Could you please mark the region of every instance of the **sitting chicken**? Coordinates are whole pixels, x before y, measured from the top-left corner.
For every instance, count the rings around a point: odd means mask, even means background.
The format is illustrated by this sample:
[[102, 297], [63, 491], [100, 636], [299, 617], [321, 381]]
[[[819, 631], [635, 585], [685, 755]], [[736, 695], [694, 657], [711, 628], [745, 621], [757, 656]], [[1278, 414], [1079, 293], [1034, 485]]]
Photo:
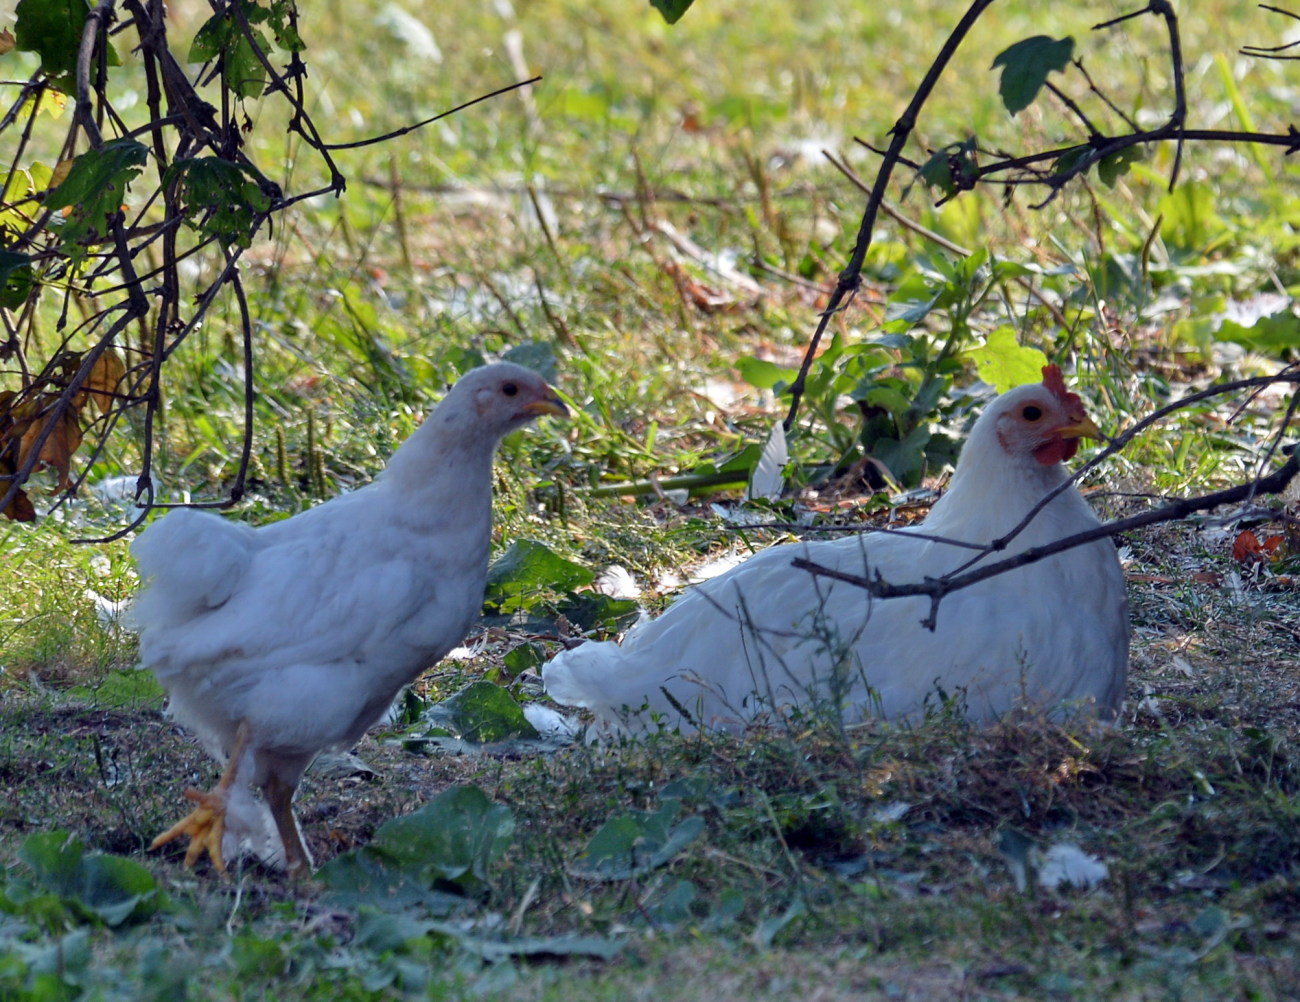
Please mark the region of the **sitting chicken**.
[[[972, 563], [977, 551], [954, 543], [984, 545], [1006, 534], [1067, 477], [1061, 463], [1075, 454], [1078, 437], [1100, 435], [1055, 366], [1046, 366], [1042, 384], [1018, 387], [993, 400], [974, 425], [948, 490], [918, 528], [769, 548], [682, 596], [657, 620], [632, 628], [622, 644], [589, 643], [561, 653], [544, 668], [545, 689], [560, 704], [588, 708], [596, 715], [596, 731], [639, 733], [658, 727], [738, 729], [764, 713], [821, 707], [852, 721], [869, 715], [912, 720], [945, 696], [959, 698], [969, 719], [985, 723], [1020, 705], [1054, 710], [1070, 703], [1110, 720], [1122, 700], [1127, 668], [1128, 626], [1123, 574], [1110, 539], [1100, 540], [978, 582], [943, 596], [933, 632], [921, 624], [931, 611], [928, 597], [875, 599], [864, 589], [791, 567], [796, 556], [838, 571], [902, 584], [940, 577]], [[1095, 527], [1099, 522], [1078, 492], [1070, 486], [1054, 497], [1002, 551], [979, 558], [977, 566]]]
[[[180, 508], [150, 526], [131, 547], [146, 585], [134, 604], [133, 618], [141, 633], [141, 658], [168, 691], [172, 715], [196, 731], [212, 755], [229, 763], [212, 792], [186, 791], [196, 810], [153, 842], [154, 848], [184, 834], [190, 836], [187, 866], [207, 851], [219, 871], [242, 843], [297, 876], [309, 872], [312, 864], [291, 807], [304, 770], [323, 749], [352, 746], [383, 714], [400, 690], [462, 640], [481, 608], [490, 544], [492, 459], [500, 438], [541, 415], [567, 415], [563, 402], [538, 375], [512, 363], [477, 368], [461, 379], [370, 485], [258, 530], [203, 511]], [[260, 789], [274, 829], [266, 823], [266, 809], [253, 796], [250, 785]]]

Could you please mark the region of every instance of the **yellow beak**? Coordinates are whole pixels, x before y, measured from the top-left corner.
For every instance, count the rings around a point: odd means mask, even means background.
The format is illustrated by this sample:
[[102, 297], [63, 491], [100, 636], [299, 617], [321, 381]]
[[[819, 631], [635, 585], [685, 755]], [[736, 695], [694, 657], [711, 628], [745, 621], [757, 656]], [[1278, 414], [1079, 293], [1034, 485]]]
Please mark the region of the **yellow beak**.
[[1054, 432], [1062, 438], [1067, 439], [1089, 438], [1099, 440], [1105, 439], [1105, 436], [1091, 418], [1084, 416], [1076, 422], [1059, 427]]
[[549, 396], [524, 404], [520, 409], [520, 413], [535, 417], [547, 415], [566, 418], [570, 415], [568, 409], [553, 389], [548, 387]]

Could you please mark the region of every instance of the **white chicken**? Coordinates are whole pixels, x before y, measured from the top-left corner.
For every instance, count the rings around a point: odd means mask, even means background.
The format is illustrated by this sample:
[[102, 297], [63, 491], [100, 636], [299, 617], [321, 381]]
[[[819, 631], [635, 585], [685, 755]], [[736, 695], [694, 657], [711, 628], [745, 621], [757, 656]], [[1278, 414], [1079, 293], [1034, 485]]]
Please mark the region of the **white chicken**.
[[[257, 529], [194, 509], [178, 509], [150, 526], [131, 546], [146, 584], [131, 613], [140, 634], [141, 659], [168, 691], [172, 715], [197, 733], [211, 754], [229, 764], [212, 792], [185, 791], [197, 809], [153, 842], [153, 848], [188, 834], [187, 866], [208, 851], [218, 871], [242, 845], [298, 876], [310, 872], [311, 862], [291, 805], [303, 772], [322, 749], [351, 746], [384, 713], [400, 690], [462, 640], [481, 608], [490, 545], [492, 458], [501, 437], [541, 415], [567, 415], [563, 402], [538, 375], [515, 364], [499, 363], [474, 370], [458, 381], [372, 484], [289, 518]], [[265, 807], [253, 796], [250, 785], [261, 790]]]
[[1122, 698], [1127, 668], [1128, 626], [1123, 574], [1113, 544], [1106, 538], [1003, 573], [943, 596], [933, 632], [921, 624], [931, 610], [928, 596], [875, 599], [864, 589], [791, 567], [796, 556], [838, 571], [903, 584], [941, 576], [969, 564], [974, 567], [1089, 529], [1099, 522], [1072, 485], [1053, 497], [1003, 551], [981, 557], [966, 544], [985, 545], [1009, 532], [1050, 492], [1068, 479], [1061, 463], [1075, 454], [1078, 437], [1101, 435], [1055, 366], [1046, 366], [1043, 383], [1015, 388], [995, 399], [974, 425], [948, 489], [919, 528], [773, 547], [689, 591], [657, 619], [631, 629], [622, 644], [588, 643], [557, 655], [543, 670], [546, 692], [560, 704], [590, 709], [597, 720], [591, 735], [703, 728], [738, 730], [760, 715], [818, 708], [852, 720], [870, 716], [912, 720], [946, 697], [956, 697], [969, 719], [986, 723], [1022, 704], [1062, 713], [1067, 706], [1113, 719]]

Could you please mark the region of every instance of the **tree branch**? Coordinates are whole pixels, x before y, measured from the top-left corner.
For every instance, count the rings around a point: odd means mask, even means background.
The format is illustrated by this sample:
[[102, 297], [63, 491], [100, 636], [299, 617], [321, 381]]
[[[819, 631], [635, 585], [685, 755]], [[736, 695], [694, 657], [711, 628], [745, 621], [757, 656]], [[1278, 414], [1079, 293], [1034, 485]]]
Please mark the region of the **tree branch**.
[[875, 578], [842, 572], [803, 558], [794, 558], [790, 565], [819, 577], [826, 577], [862, 588], [878, 599], [928, 595], [931, 600], [930, 614], [920, 622], [928, 629], [935, 630], [939, 603], [945, 595], [1006, 572], [1092, 542], [1149, 525], [1184, 518], [1190, 514], [1224, 505], [1244, 502], [1262, 494], [1277, 494], [1283, 492], [1300, 470], [1300, 446], [1292, 445], [1285, 448], [1289, 456], [1287, 462], [1272, 474], [1247, 483], [1199, 497], [1176, 500], [1147, 512], [1101, 524], [1095, 528], [1039, 546], [1029, 548], [1011, 557], [975, 569], [938, 578], [927, 578], [922, 582], [896, 585], [884, 580], [878, 573]]

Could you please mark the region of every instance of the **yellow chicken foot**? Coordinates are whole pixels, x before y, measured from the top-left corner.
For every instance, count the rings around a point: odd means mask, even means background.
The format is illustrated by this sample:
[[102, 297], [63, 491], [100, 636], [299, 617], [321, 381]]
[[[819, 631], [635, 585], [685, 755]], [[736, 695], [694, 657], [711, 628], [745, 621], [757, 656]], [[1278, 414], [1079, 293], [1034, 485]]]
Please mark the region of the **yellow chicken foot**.
[[248, 739], [248, 724], [241, 721], [223, 776], [211, 791], [205, 792], [192, 788], [185, 789], [184, 797], [197, 803], [199, 807], [152, 841], [150, 850], [156, 849], [182, 835], [189, 836], [190, 842], [184, 861], [186, 867], [193, 867], [206, 850], [217, 872], [224, 873], [226, 868], [221, 848], [227, 801], [229, 790], [236, 780], [240, 760]]

